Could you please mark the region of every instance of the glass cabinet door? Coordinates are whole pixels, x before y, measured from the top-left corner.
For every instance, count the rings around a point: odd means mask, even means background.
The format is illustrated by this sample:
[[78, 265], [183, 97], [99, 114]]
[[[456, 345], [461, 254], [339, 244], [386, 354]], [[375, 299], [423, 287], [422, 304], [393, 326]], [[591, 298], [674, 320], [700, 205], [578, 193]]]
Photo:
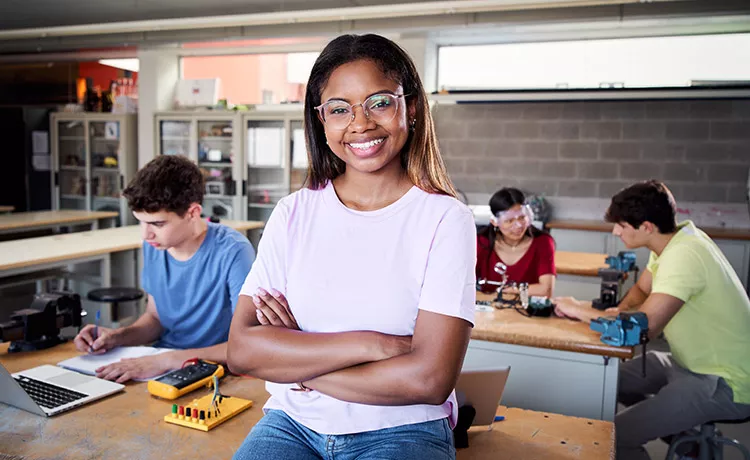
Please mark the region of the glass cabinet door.
[[58, 130], [59, 172], [60, 209], [87, 209], [87, 186], [86, 165], [87, 159], [86, 155], [85, 122], [81, 120], [58, 121], [57, 132]]
[[234, 210], [233, 198], [236, 194], [235, 181], [233, 174], [235, 158], [233, 150], [233, 136], [234, 126], [231, 120], [198, 121], [198, 165], [205, 178], [204, 214], [226, 219], [236, 219], [241, 214]]
[[160, 139], [160, 154], [165, 155], [179, 155], [190, 156], [190, 137], [191, 121], [159, 121]]
[[291, 121], [291, 163], [292, 167], [291, 172], [291, 192], [297, 191], [303, 186], [306, 179], [308, 164], [308, 156], [305, 141], [305, 137], [302, 121]]
[[279, 200], [290, 193], [289, 180], [286, 169], [285, 136], [285, 130], [284, 121], [265, 121], [247, 120], [246, 133], [246, 148], [247, 172], [248, 220], [259, 220], [266, 221], [270, 216], [271, 212]]
[[91, 184], [92, 210], [120, 211], [120, 180], [119, 167], [121, 146], [120, 125], [119, 121], [89, 121], [89, 143], [91, 151]]

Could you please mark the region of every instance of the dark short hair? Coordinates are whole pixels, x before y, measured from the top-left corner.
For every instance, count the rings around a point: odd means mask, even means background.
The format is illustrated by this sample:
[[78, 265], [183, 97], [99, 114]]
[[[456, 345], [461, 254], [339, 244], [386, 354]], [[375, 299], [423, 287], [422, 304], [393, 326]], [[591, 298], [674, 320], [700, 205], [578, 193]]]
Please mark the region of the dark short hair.
[[138, 171], [123, 193], [132, 211], [152, 213], [163, 211], [173, 212], [183, 217], [193, 203], [202, 203], [204, 192], [204, 178], [198, 166], [184, 156], [172, 155], [161, 155], [151, 161]]
[[676, 231], [676, 207], [673, 195], [664, 183], [654, 180], [649, 180], [634, 184], [620, 191], [613, 197], [605, 215], [605, 221], [612, 223], [627, 223], [636, 228], [640, 227], [644, 222], [650, 222], [655, 225], [662, 234], [672, 233]]

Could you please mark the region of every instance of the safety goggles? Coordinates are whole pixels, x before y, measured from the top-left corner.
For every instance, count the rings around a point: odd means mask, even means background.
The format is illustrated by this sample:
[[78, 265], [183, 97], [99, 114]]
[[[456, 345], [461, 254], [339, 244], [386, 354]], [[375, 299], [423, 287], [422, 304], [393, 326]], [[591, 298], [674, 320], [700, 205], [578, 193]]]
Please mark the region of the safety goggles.
[[528, 225], [533, 220], [534, 214], [530, 206], [528, 205], [523, 205], [518, 209], [502, 211], [495, 214], [496, 225], [506, 229], [519, 228]]

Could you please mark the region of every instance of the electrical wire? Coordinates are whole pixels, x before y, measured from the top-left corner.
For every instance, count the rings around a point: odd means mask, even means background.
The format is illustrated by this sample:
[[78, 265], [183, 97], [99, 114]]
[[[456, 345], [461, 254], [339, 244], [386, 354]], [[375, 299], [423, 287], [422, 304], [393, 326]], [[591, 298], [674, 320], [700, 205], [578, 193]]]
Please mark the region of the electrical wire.
[[[520, 298], [520, 294], [511, 294], [501, 293], [496, 300], [492, 303], [496, 305], [495, 309], [496, 308], [503, 309], [513, 309], [520, 314], [527, 317], [531, 317], [531, 314], [527, 310], [522, 307], [518, 308], [521, 304]], [[508, 299], [503, 297], [505, 295], [511, 295], [514, 296]]]

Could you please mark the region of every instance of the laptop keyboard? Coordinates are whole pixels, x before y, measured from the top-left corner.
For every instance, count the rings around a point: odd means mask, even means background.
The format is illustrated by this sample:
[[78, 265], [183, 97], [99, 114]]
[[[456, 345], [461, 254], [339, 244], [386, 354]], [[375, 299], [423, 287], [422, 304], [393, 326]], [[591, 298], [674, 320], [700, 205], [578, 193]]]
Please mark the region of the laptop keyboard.
[[53, 409], [80, 399], [87, 397], [88, 395], [64, 388], [45, 382], [22, 376], [14, 376], [14, 378], [36, 403], [42, 407], [48, 409]]

